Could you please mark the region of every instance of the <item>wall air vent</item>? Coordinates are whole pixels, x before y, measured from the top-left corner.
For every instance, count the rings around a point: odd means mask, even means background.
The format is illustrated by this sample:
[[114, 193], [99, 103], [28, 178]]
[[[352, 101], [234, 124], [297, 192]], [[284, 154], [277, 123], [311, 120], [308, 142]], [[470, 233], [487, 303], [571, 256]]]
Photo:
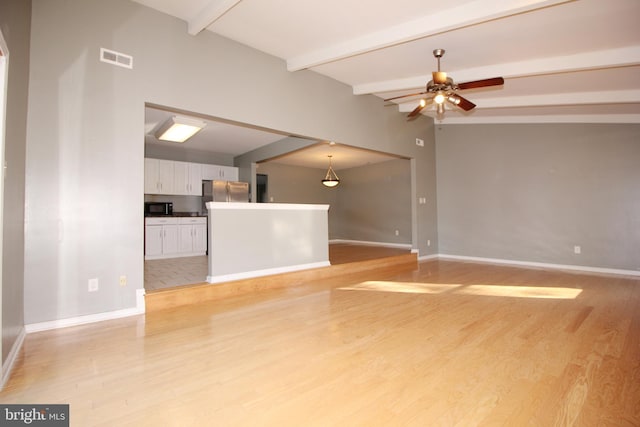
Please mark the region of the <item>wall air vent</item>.
[[100, 61], [130, 69], [134, 68], [133, 67], [133, 58], [132, 56], [121, 53], [103, 48], [100, 48]]

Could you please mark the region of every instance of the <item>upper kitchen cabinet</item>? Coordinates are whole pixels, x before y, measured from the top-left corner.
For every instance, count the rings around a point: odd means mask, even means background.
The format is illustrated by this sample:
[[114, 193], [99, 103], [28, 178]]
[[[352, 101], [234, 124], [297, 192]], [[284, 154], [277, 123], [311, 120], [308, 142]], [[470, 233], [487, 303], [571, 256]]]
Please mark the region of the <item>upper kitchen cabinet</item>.
[[146, 194], [174, 194], [174, 180], [175, 174], [173, 161], [145, 158], [145, 171], [144, 188]]
[[202, 179], [203, 181], [202, 169], [203, 165], [195, 163], [181, 162], [176, 161], [174, 164], [175, 179], [174, 180], [174, 194], [181, 195], [189, 195], [202, 196]]
[[202, 180], [218, 180], [233, 181], [237, 181], [239, 175], [237, 167], [214, 165], [210, 165], [206, 164], [202, 166]]
[[145, 194], [176, 195], [187, 195], [202, 196], [202, 180], [214, 180], [237, 181], [239, 175], [237, 167], [204, 164], [148, 158], [145, 158], [145, 180], [144, 184]]

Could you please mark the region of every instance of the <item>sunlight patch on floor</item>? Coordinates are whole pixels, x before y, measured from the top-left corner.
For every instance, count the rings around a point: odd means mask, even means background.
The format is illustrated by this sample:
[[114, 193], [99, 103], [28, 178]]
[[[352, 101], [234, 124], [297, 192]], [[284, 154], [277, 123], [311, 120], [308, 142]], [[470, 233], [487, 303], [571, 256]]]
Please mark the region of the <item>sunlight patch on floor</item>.
[[368, 281], [353, 286], [338, 288], [341, 290], [354, 290], [377, 291], [385, 292], [406, 293], [437, 294], [453, 291], [463, 285], [455, 284], [434, 284], [411, 282], [400, 282], [378, 281]]
[[575, 299], [583, 290], [575, 288], [553, 287], [531, 286], [486, 285], [467, 285], [456, 293], [475, 295], [492, 296], [499, 296], [525, 298], [540, 298], [563, 299]]
[[561, 287], [526, 286], [492, 285], [488, 284], [476, 285], [448, 284], [440, 284], [409, 282], [377, 281], [367, 281], [356, 285], [338, 288], [341, 290], [352, 290], [386, 292], [401, 293], [432, 294], [452, 293], [456, 294], [486, 296], [496, 296], [522, 298], [575, 299], [582, 291], [582, 289]]

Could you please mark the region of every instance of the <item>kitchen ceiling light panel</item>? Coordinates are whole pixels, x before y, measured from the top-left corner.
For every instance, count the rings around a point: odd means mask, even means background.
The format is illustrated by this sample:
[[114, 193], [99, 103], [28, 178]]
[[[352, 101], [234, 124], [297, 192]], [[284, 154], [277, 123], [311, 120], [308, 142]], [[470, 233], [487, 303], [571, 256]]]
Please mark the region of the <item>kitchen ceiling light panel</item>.
[[172, 116], [156, 131], [155, 135], [159, 140], [182, 143], [190, 138], [206, 126], [206, 122], [192, 118]]

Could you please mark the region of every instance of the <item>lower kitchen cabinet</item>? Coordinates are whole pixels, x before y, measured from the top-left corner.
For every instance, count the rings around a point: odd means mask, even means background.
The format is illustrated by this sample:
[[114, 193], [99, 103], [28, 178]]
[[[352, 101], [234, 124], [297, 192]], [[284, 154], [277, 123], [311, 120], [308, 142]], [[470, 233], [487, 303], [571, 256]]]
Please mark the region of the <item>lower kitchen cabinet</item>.
[[178, 237], [179, 252], [182, 254], [197, 255], [205, 255], [207, 250], [207, 217], [186, 217], [178, 219], [179, 236]]
[[145, 260], [191, 256], [206, 255], [207, 247], [207, 217], [149, 217], [145, 219], [145, 248], [144, 256]]
[[174, 257], [178, 252], [178, 223], [177, 218], [145, 218], [145, 259], [165, 258]]

